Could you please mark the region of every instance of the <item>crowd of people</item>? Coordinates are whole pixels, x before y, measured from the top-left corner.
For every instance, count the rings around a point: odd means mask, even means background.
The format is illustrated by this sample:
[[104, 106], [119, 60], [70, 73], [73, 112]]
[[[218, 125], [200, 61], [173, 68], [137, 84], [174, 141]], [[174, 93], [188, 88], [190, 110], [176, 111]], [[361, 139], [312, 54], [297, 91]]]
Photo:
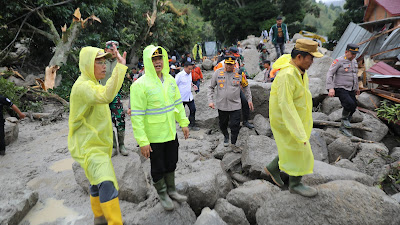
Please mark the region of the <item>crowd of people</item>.
[[[150, 159], [152, 181], [162, 206], [167, 210], [174, 210], [173, 200], [180, 202], [187, 202], [187, 197], [178, 193], [175, 187], [175, 173], [178, 156], [179, 142], [176, 129], [176, 121], [181, 128], [186, 140], [189, 136], [189, 132], [200, 130], [196, 125], [196, 117], [195, 93], [199, 92], [203, 76], [201, 68], [196, 65], [189, 52], [180, 57], [175, 54], [171, 56], [162, 46], [148, 45], [143, 52], [143, 58], [127, 75], [126, 52], [120, 55], [118, 41], [107, 41], [104, 49], [93, 47], [85, 47], [81, 49], [79, 57], [79, 67], [81, 74], [71, 89], [70, 102], [68, 147], [73, 159], [81, 165], [90, 184], [90, 200], [94, 218], [94, 224], [123, 224], [118, 195], [118, 185], [111, 157], [119, 153], [126, 157], [129, 153], [124, 144], [125, 136], [125, 111], [122, 105], [120, 91], [126, 75], [134, 82], [130, 88], [130, 105], [127, 112], [131, 119], [134, 136], [143, 156]], [[280, 188], [284, 185], [280, 175], [281, 170], [289, 175], [289, 192], [312, 198], [318, 193], [316, 189], [301, 183], [302, 176], [313, 172], [314, 160], [309, 141], [312, 127], [312, 100], [309, 88], [307, 70], [313, 62], [313, 57], [323, 57], [318, 50], [318, 43], [312, 40], [298, 39], [291, 54], [284, 54], [284, 44], [289, 40], [287, 26], [282, 22], [282, 18], [278, 17], [277, 22], [268, 33], [263, 31], [263, 37], [270, 38], [278, 53], [278, 58], [274, 64], [269, 60], [266, 46], [261, 47], [259, 66], [265, 73], [264, 82], [272, 82], [269, 104], [269, 116], [271, 127], [278, 149], [278, 154], [272, 162], [265, 166], [265, 171]], [[254, 109], [251, 90], [248, 81], [248, 75], [245, 69], [240, 42], [235, 46], [221, 51], [207, 90], [208, 97], [208, 107], [218, 110], [219, 127], [224, 137], [223, 146], [230, 147], [232, 151], [240, 153], [242, 149], [237, 144], [241, 118], [242, 125], [252, 129], [253, 125], [249, 123], [249, 112]], [[359, 93], [357, 78], [357, 64], [355, 57], [358, 51], [358, 45], [349, 44], [344, 55], [333, 62], [327, 76], [326, 86], [330, 97], [338, 96], [343, 106], [341, 131], [347, 136], [352, 136], [347, 129], [351, 127], [350, 121], [357, 105], [355, 98]], [[0, 111], [4, 105], [11, 107], [22, 119], [26, 116], [8, 99], [0, 95]], [[0, 155], [5, 155], [4, 132], [4, 121], [1, 113], [1, 144]], [[185, 111], [186, 104], [190, 112], [187, 118]]]

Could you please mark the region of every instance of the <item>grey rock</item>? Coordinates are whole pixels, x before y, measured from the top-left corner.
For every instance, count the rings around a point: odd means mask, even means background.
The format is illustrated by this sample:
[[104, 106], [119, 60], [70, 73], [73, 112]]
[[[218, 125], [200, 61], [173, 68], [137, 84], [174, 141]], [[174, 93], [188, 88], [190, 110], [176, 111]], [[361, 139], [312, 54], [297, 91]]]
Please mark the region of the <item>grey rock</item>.
[[246, 216], [243, 210], [243, 209], [237, 207], [228, 202], [226, 199], [221, 198], [219, 199], [218, 199], [214, 208], [225, 222], [229, 225], [250, 225], [246, 218]]
[[277, 195], [280, 191], [278, 187], [269, 182], [262, 180], [254, 180], [245, 183], [241, 186], [233, 190], [227, 195], [226, 199], [233, 205], [242, 209], [246, 215], [247, 220], [252, 224], [256, 223], [256, 219], [255, 215], [259, 207], [268, 199], [272, 198]]
[[219, 140], [221, 140], [216, 148], [215, 148], [213, 152], [213, 156], [218, 159], [221, 159], [222, 160], [226, 154], [232, 152], [232, 150], [229, 146], [227, 147], [224, 146], [223, 143], [224, 140], [223, 137]]
[[260, 72], [259, 63], [259, 54], [257, 50], [255, 49], [244, 49], [242, 54], [244, 58], [245, 66], [244, 66], [249, 75], [255, 75], [259, 73]]
[[7, 67], [0, 67], [0, 73], [6, 72], [8, 69]]
[[21, 79], [14, 76], [10, 76], [10, 77], [6, 79], [10, 82], [12, 82], [17, 86], [24, 86], [25, 82], [25, 81]]
[[272, 132], [271, 127], [269, 121], [260, 114], [258, 114], [254, 117], [253, 122], [256, 131], [259, 135], [270, 136], [272, 135]]
[[210, 208], [206, 207], [202, 210], [202, 211], [200, 215], [197, 219], [194, 225], [227, 225], [227, 223], [225, 223], [215, 210], [211, 210]]
[[262, 38], [258, 37], [256, 37], [253, 35], [248, 35], [246, 39], [241, 41], [241, 45], [243, 49], [244, 48], [250, 46], [256, 46], [258, 45], [261, 40], [262, 42]]
[[326, 142], [324, 138], [323, 137], [323, 130], [314, 128], [311, 133], [310, 139], [310, 143], [311, 147], [314, 157], [315, 160], [324, 161], [324, 162], [328, 162], [328, 151]]
[[292, 43], [293, 41], [294, 43], [298, 40], [296, 39], [304, 39], [304, 36], [298, 33], [294, 34], [294, 35], [292, 39]]
[[400, 147], [400, 141], [395, 134], [388, 133], [381, 141], [390, 151], [391, 155], [396, 149], [396, 148]]
[[372, 132], [355, 129], [353, 129], [353, 135], [360, 137], [364, 139], [373, 141], [378, 142], [382, 140], [387, 134], [389, 130], [388, 126], [378, 119], [368, 114], [364, 114], [364, 118], [362, 122], [363, 127], [371, 128]]
[[342, 159], [340, 160], [333, 165], [335, 166], [351, 170], [359, 172], [359, 171], [355, 164], [349, 160], [347, 159]]
[[343, 159], [348, 159], [353, 153], [356, 150], [357, 146], [353, 144], [351, 140], [348, 138], [343, 136], [335, 140], [330, 144], [328, 146], [329, 163], [335, 162], [338, 158], [339, 157]]
[[374, 110], [376, 108], [380, 107], [380, 99], [379, 97], [374, 95], [367, 92], [363, 92], [357, 97], [358, 105], [362, 107], [370, 110]]
[[[30, 190], [26, 188], [25, 184], [19, 181], [16, 175], [12, 175], [8, 174], [7, 176], [1, 176], [0, 181], [1, 185], [0, 190], [0, 224], [16, 225], [19, 224], [28, 213], [36, 204], [38, 200], [38, 193]], [[14, 177], [15, 179], [10, 178]]]
[[328, 115], [332, 113], [334, 111], [342, 108], [340, 101], [338, 97], [327, 97], [322, 101], [321, 110], [324, 113]]
[[[113, 164], [119, 187], [119, 198], [126, 201], [136, 203], [143, 202], [146, 198], [148, 189], [150, 185], [147, 183], [139, 155], [131, 151], [128, 157], [119, 155], [112, 158]], [[84, 171], [77, 162], [73, 162], [73, 170], [76, 182], [81, 186], [84, 191], [88, 192], [89, 185], [90, 185], [84, 173]]]
[[269, 100], [271, 88], [272, 83], [262, 83], [249, 80], [249, 84], [251, 91], [252, 95], [252, 99], [254, 107], [254, 111], [250, 111], [250, 119], [255, 117], [254, 116], [260, 113], [264, 118], [269, 118]]
[[6, 120], [4, 124], [4, 135], [5, 144], [6, 146], [10, 144], [18, 139], [19, 128], [18, 123], [12, 123], [7, 120]]
[[393, 152], [389, 155], [392, 157], [392, 160], [396, 161], [400, 160], [400, 147], [397, 147], [393, 148], [391, 152]]
[[221, 163], [222, 163], [222, 168], [226, 171], [230, 170], [233, 167], [241, 162], [241, 155], [240, 153], [236, 153], [230, 152], [232, 153], [228, 153], [225, 155], [224, 156]]
[[213, 66], [213, 62], [209, 59], [205, 59], [204, 61], [203, 59], [202, 67], [203, 69], [208, 70], [212, 70]]
[[263, 82], [264, 82], [265, 75], [266, 71], [266, 69], [265, 69], [261, 71], [253, 78], [254, 81]]
[[200, 92], [194, 96], [194, 100], [196, 105], [196, 122], [198, 126], [206, 128], [218, 128], [218, 110], [216, 109], [212, 109], [208, 107], [208, 95], [207, 97], [208, 88], [210, 84], [210, 80], [206, 80], [204, 83], [203, 87], [200, 87]]
[[315, 160], [314, 163], [314, 173], [305, 175], [302, 180], [305, 184], [312, 185], [316, 185], [325, 183], [336, 180], [354, 180], [369, 186], [373, 186], [374, 179], [370, 176], [366, 175], [366, 174], [351, 170], [330, 165], [330, 164]]
[[400, 204], [400, 193], [398, 193], [391, 196], [393, 198]]
[[318, 112], [312, 112], [312, 116], [313, 120], [321, 120], [328, 121], [329, 119], [328, 115], [324, 114], [326, 113]]
[[322, 80], [319, 78], [310, 78], [309, 81], [309, 89], [312, 95], [313, 100], [318, 102], [324, 98], [326, 93], [327, 93]]
[[248, 177], [238, 173], [234, 173], [231, 175], [232, 179], [233, 179], [239, 182], [243, 183], [247, 182], [251, 180], [252, 179]]
[[383, 144], [377, 143], [361, 143], [360, 146], [360, 150], [354, 159], [352, 160], [353, 162], [359, 170], [359, 171], [367, 174], [373, 177], [379, 176], [379, 172], [382, 167], [387, 164], [386, 160], [382, 158], [384, 155], [388, 155], [389, 151], [388, 150]]
[[242, 155], [242, 165], [243, 169], [247, 170], [252, 177], [258, 177], [264, 173], [264, 167], [277, 156], [277, 148], [276, 144], [274, 140], [266, 136], [250, 136], [247, 145], [248, 147], [243, 150]]
[[333, 61], [333, 59], [332, 58], [328, 56], [323, 56], [325, 57], [318, 58], [314, 58], [313, 64], [311, 66], [307, 71], [307, 73], [310, 77], [311, 78], [320, 78], [322, 81], [323, 86], [321, 87], [324, 89], [326, 89], [326, 76], [329, 69]]
[[295, 45], [295, 43], [286, 43], [285, 46], [284, 54], [290, 54], [292, 51]]
[[313, 198], [306, 198], [295, 194], [291, 194], [287, 191], [279, 192], [265, 200], [264, 204], [257, 212], [256, 216], [258, 225], [262, 225], [273, 224], [277, 225], [296, 224], [313, 224], [317, 225], [324, 224], [336, 225], [349, 224], [357, 225], [370, 224], [382, 224], [395, 225], [400, 224], [400, 205], [392, 198], [376, 187], [369, 187], [355, 181], [334, 181], [317, 186], [319, 194]]
[[176, 182], [177, 190], [188, 197], [188, 202], [192, 209], [199, 215], [201, 211], [204, 207], [213, 207], [218, 198], [224, 198], [232, 188], [232, 183], [226, 172], [222, 169], [221, 165], [221, 161], [216, 159], [211, 159], [204, 161], [196, 161], [192, 166], [194, 170], [190, 173], [180, 175], [176, 178]]
[[[343, 109], [338, 109], [334, 111], [329, 115], [329, 120], [331, 121], [340, 122], [342, 118], [342, 113]], [[351, 121], [353, 123], [362, 122], [364, 118], [363, 112], [362, 114], [359, 110], [356, 110], [352, 116]]]

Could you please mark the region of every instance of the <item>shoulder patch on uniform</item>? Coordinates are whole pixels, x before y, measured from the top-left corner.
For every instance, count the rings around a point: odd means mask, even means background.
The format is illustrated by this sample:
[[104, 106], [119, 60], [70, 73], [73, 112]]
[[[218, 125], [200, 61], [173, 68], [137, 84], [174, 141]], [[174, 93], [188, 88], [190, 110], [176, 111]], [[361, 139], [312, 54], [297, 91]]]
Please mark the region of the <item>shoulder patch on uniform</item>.
[[335, 59], [332, 64], [333, 65], [335, 65], [338, 61], [338, 59]]

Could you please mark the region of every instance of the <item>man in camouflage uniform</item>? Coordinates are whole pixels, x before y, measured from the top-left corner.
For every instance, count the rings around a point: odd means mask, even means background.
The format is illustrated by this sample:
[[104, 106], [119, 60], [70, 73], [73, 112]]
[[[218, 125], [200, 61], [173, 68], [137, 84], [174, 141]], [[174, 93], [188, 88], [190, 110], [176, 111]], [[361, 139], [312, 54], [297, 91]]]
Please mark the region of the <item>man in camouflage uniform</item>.
[[[126, 156], [129, 154], [124, 145], [125, 129], [125, 115], [122, 102], [121, 101], [121, 89], [114, 99], [109, 105], [111, 113], [112, 121], [117, 130], [118, 142], [119, 150], [122, 155]], [[119, 43], [116, 41], [107, 41], [105, 51], [107, 54], [108, 52], [112, 54], [112, 58], [106, 61], [107, 64], [106, 75], [104, 79], [100, 80], [101, 85], [105, 85], [107, 81], [111, 76], [113, 70], [117, 63], [116, 55], [113, 51], [113, 42], [118, 49]], [[114, 139], [113, 144], [113, 151], [112, 156], [113, 156], [119, 153], [116, 151], [117, 145], [117, 141], [113, 130], [113, 135]]]
[[259, 66], [261, 71], [265, 69], [264, 68], [263, 62], [267, 60], [268, 60], [268, 55], [267, 48], [264, 44], [262, 47], [262, 52], [260, 53], [259, 60]]

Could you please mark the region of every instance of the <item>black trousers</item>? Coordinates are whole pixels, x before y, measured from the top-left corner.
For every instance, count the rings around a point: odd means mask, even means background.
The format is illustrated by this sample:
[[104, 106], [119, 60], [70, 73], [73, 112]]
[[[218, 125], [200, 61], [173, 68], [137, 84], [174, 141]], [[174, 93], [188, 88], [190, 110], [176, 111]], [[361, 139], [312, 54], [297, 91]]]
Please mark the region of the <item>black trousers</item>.
[[249, 119], [250, 110], [249, 107], [248, 102], [245, 96], [245, 95], [241, 89], [240, 94], [242, 109], [242, 113], [243, 121], [248, 121]]
[[[4, 121], [0, 121], [0, 152], [5, 152], [5, 136], [4, 125]], [[2, 113], [1, 111], [0, 113]]]
[[97, 185], [90, 185], [90, 195], [94, 197], [95, 197], [99, 196], [101, 204], [109, 201], [117, 197], [118, 197], [118, 192], [114, 186], [113, 182], [111, 181], [105, 181]]
[[228, 126], [228, 122], [229, 122], [229, 126], [231, 130], [231, 142], [232, 144], [236, 144], [237, 138], [239, 133], [240, 127], [241, 110], [229, 111], [224, 111], [218, 110], [219, 118], [219, 124], [221, 131], [224, 135], [225, 136], [229, 135], [228, 131], [227, 130]]
[[151, 149], [152, 147], [152, 152], [150, 152], [151, 174], [154, 183], [162, 179], [166, 173], [174, 172], [176, 168], [176, 164], [178, 161], [178, 150], [179, 144], [177, 136], [176, 136], [175, 140], [170, 141], [162, 143], [150, 143]]
[[189, 126], [195, 126], [195, 115], [196, 109], [195, 105], [194, 100], [187, 102], [183, 102], [184, 108], [186, 104], [187, 105], [188, 105], [190, 111], [189, 120], [190, 122]]
[[357, 104], [356, 95], [355, 91], [348, 91], [342, 88], [335, 88], [335, 96], [338, 97], [339, 97], [341, 104], [346, 111], [350, 112], [350, 115], [352, 115], [355, 111], [357, 107]]

